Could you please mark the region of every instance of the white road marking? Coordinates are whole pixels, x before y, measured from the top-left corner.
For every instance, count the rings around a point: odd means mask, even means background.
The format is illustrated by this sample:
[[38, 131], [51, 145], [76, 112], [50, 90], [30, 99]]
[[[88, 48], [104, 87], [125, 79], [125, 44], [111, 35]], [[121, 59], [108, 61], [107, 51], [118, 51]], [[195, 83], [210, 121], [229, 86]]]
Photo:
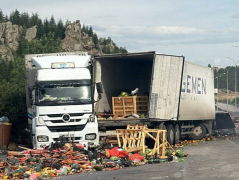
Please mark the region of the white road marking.
[[148, 179], [159, 179], [168, 178], [168, 176], [163, 176], [165, 177], [152, 177]]

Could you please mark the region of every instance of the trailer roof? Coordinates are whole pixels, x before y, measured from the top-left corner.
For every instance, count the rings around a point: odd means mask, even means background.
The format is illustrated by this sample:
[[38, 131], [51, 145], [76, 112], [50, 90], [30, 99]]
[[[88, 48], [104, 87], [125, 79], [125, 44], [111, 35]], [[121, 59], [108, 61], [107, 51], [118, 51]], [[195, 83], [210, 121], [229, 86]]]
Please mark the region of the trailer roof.
[[123, 53], [113, 54], [97, 55], [93, 56], [97, 59], [105, 59], [109, 58], [113, 59], [111, 58], [119, 59], [127, 57], [131, 59], [145, 59], [150, 58], [152, 61], [152, 57], [155, 55], [155, 51], [151, 51], [149, 52], [145, 52], [129, 53]]
[[142, 52], [128, 53], [109, 54], [99, 55], [94, 55], [94, 58], [97, 59], [105, 59], [110, 58], [119, 59], [127, 57], [127, 58], [133, 60], [131, 59], [144, 60], [152, 60], [153, 58], [156, 54], [160, 54], [166, 56], [182, 57], [183, 56], [172, 55], [168, 55], [160, 53], [156, 53], [155, 51], [150, 51], [146, 52]]

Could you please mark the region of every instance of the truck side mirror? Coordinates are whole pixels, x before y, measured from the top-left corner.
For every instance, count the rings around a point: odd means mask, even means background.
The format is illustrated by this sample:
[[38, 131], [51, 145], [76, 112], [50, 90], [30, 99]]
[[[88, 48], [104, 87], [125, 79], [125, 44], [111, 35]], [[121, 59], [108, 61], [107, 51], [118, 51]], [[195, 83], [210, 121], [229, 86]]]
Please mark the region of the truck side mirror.
[[98, 94], [98, 99], [101, 99], [102, 98], [101, 94], [103, 93], [103, 89], [102, 84], [103, 83], [100, 82], [96, 83], [96, 87]]
[[97, 83], [96, 84], [96, 88], [98, 93], [101, 94], [103, 93], [103, 89], [102, 84], [103, 83], [99, 82]]

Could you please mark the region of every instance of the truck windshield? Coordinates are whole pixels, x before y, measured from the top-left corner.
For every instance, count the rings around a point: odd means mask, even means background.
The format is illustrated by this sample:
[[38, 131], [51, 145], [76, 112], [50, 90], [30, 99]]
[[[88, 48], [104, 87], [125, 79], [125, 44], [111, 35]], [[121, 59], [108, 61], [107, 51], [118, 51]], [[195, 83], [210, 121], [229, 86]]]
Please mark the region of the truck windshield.
[[62, 105], [69, 104], [67, 105], [76, 104], [87, 104], [91, 103], [91, 85], [90, 80], [81, 80], [79, 81], [64, 81], [52, 82], [54, 81], [48, 82], [39, 82], [38, 88], [37, 91], [37, 104], [45, 106], [46, 105]]

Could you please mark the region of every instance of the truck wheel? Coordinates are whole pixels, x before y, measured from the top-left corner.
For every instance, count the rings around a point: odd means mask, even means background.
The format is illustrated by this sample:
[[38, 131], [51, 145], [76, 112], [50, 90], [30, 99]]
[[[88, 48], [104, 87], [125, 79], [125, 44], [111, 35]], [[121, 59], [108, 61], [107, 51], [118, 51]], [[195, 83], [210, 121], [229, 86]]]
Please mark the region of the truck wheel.
[[167, 127], [167, 140], [169, 144], [173, 145], [174, 141], [174, 128], [172, 124], [169, 124]]
[[179, 124], [175, 124], [174, 127], [174, 134], [175, 132], [174, 137], [174, 143], [177, 144], [179, 143], [181, 134], [180, 128]]
[[205, 138], [206, 132], [206, 128], [202, 122], [199, 126], [194, 127], [194, 131], [193, 129], [194, 133], [192, 134], [190, 134], [190, 138], [194, 140], [199, 140], [203, 138], [204, 136]]

